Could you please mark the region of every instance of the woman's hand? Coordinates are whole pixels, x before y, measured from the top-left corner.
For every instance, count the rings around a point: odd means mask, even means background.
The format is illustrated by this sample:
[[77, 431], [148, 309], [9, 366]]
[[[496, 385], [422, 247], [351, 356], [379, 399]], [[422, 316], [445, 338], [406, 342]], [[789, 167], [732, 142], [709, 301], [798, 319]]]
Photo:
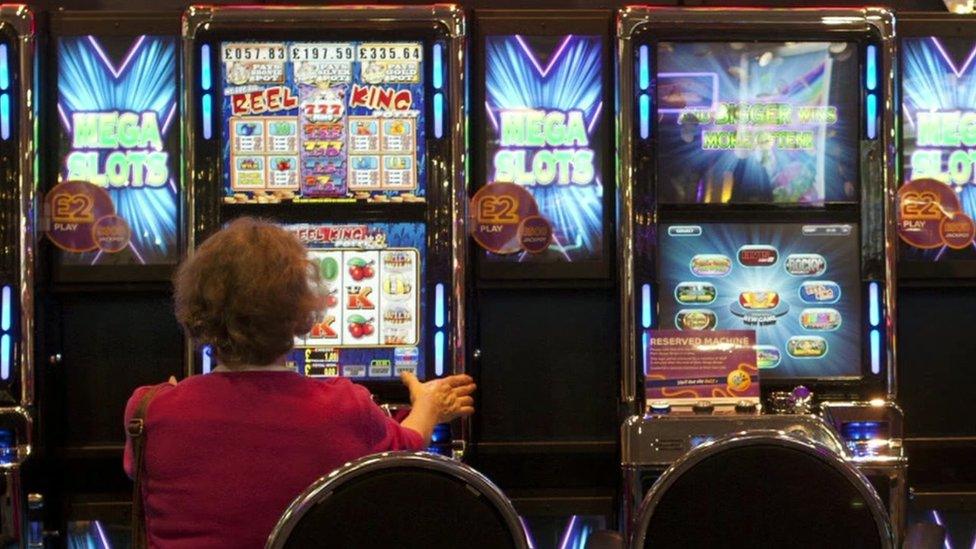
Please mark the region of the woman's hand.
[[401, 424], [420, 433], [429, 444], [434, 426], [440, 423], [448, 422], [456, 418], [468, 416], [474, 412], [474, 400], [472, 394], [477, 387], [469, 375], [456, 375], [421, 383], [414, 374], [405, 371], [401, 376], [401, 380], [408, 388], [412, 405], [410, 413]]

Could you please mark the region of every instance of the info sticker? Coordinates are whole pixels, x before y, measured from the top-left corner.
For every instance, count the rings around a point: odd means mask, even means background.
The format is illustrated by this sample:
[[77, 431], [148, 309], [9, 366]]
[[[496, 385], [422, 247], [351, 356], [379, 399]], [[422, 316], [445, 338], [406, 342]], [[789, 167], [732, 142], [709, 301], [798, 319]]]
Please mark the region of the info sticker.
[[911, 246], [921, 249], [939, 248], [945, 246], [956, 249], [963, 249], [971, 244], [976, 233], [976, 226], [971, 218], [963, 212], [957, 195], [950, 185], [934, 179], [926, 178], [914, 180], [904, 184], [898, 191], [898, 234], [903, 241]]
[[538, 253], [547, 249], [552, 239], [552, 228], [548, 220], [541, 216], [536, 202], [532, 194], [521, 185], [505, 182], [490, 183], [479, 189], [471, 201], [471, 233], [475, 241], [486, 250], [498, 254], [511, 254], [524, 251], [531, 253]]
[[106, 190], [92, 183], [81, 181], [67, 181], [59, 184], [50, 191], [45, 198], [43, 226], [48, 237], [57, 247], [67, 251], [76, 253], [100, 250], [109, 253], [114, 253], [122, 250], [129, 244], [131, 233], [125, 220], [116, 215], [114, 203]]
[[691, 406], [700, 401], [706, 400], [716, 405], [734, 404], [742, 400], [758, 401], [760, 394], [759, 371], [757, 364], [756, 332], [751, 330], [703, 330], [697, 331], [675, 330], [650, 330], [647, 334], [645, 393], [647, 401], [666, 401], [673, 406]]

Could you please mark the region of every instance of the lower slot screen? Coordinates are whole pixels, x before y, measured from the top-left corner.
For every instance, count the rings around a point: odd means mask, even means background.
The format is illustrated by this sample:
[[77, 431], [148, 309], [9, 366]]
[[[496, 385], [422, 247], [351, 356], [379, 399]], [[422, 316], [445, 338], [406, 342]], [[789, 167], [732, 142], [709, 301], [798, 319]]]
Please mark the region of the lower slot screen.
[[319, 271], [326, 296], [324, 309], [316, 313], [311, 332], [296, 339], [296, 346], [287, 360], [299, 371], [314, 377], [344, 377], [394, 381], [402, 371], [411, 371], [424, 378], [424, 290], [425, 226], [420, 223], [345, 223], [341, 224], [296, 224], [283, 226], [301, 240], [309, 250], [309, 259]]
[[662, 225], [659, 239], [660, 327], [685, 330], [755, 330], [757, 334], [757, 361], [761, 378], [847, 378], [860, 376], [862, 357], [861, 295], [858, 227], [854, 224], [703, 224]]

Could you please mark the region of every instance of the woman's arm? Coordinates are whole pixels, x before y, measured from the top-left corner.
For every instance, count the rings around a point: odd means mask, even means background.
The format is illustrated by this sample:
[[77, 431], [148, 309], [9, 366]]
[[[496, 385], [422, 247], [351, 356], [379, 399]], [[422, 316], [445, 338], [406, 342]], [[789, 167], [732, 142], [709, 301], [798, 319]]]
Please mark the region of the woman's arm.
[[474, 400], [472, 395], [476, 388], [472, 378], [466, 375], [456, 375], [421, 383], [414, 374], [404, 372], [400, 378], [410, 391], [411, 407], [409, 414], [400, 424], [419, 433], [424, 440], [424, 445], [429, 446], [435, 425], [448, 422], [456, 418], [468, 416], [474, 412]]

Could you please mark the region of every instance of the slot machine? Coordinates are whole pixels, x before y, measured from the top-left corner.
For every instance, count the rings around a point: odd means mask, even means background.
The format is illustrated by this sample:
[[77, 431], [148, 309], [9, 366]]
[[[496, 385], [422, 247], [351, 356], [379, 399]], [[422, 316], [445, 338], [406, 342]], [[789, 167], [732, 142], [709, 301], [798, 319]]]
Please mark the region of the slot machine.
[[[621, 9], [618, 19], [620, 257], [622, 303], [623, 365], [622, 398], [634, 414], [622, 427], [625, 529], [641, 500], [662, 473], [692, 449], [742, 431], [763, 430], [790, 433], [829, 449], [872, 482], [899, 533], [904, 520], [906, 461], [901, 449], [902, 415], [896, 403], [894, 224], [895, 159], [893, 15], [883, 9], [731, 10], [635, 7]], [[695, 395], [686, 408], [658, 396], [669, 386], [651, 373], [652, 333], [660, 328], [687, 337], [732, 329], [755, 333], [753, 381], [761, 384], [758, 402], [737, 401], [732, 379], [708, 395], [675, 384], [672, 394]]]
[[[365, 385], [384, 403], [409, 402], [398, 375], [409, 370], [424, 381], [464, 371], [465, 187], [463, 177], [463, 14], [455, 5], [428, 6], [296, 7], [191, 7], [184, 16], [185, 136], [186, 231], [190, 249], [236, 216], [249, 215], [275, 219], [304, 242], [330, 293], [326, 309], [320, 312], [310, 333], [299, 338], [288, 360], [301, 374], [324, 378], [342, 375]], [[191, 350], [190, 373], [207, 373], [216, 364], [208, 349]], [[452, 434], [445, 427], [435, 432], [435, 447], [450, 454]]]
[[34, 265], [36, 208], [34, 165], [36, 98], [33, 94], [36, 81], [35, 22], [33, 13], [26, 5], [0, 4], [0, 204], [0, 244], [4, 248], [0, 258], [0, 495], [0, 543], [13, 545], [26, 543], [26, 523], [27, 503], [22, 487], [22, 466], [31, 454], [32, 442], [34, 393], [33, 386]]
[[976, 18], [968, 14], [906, 12], [898, 15], [900, 113], [899, 248], [898, 272], [902, 305], [914, 314], [903, 316], [898, 328], [907, 335], [899, 349], [900, 403], [906, 412], [905, 448], [911, 462], [909, 478], [913, 511], [929, 520], [941, 521], [947, 530], [947, 544], [959, 545], [972, 537], [972, 527], [951, 518], [954, 510], [973, 505], [973, 491], [959, 487], [976, 485], [976, 474], [968, 464], [976, 453], [976, 427], [964, 410], [968, 398], [965, 362], [970, 339], [968, 311], [973, 309], [964, 299], [972, 290], [976, 274], [976, 246], [972, 227], [976, 209], [970, 128], [974, 114], [970, 97], [974, 89], [974, 49], [976, 45]]
[[[172, 311], [172, 273], [183, 252], [181, 229], [179, 49], [180, 12], [60, 10], [44, 18], [40, 95], [42, 149], [38, 151], [39, 209], [37, 267], [37, 330], [38, 454], [44, 456], [28, 477], [32, 500], [32, 532], [39, 532], [46, 517], [48, 530], [62, 532], [71, 545], [89, 526], [111, 540], [128, 520], [132, 483], [117, 464], [126, 439], [118, 424], [134, 387], [156, 383], [184, 371], [184, 339]], [[99, 479], [91, 483], [76, 481], [84, 478]]]

